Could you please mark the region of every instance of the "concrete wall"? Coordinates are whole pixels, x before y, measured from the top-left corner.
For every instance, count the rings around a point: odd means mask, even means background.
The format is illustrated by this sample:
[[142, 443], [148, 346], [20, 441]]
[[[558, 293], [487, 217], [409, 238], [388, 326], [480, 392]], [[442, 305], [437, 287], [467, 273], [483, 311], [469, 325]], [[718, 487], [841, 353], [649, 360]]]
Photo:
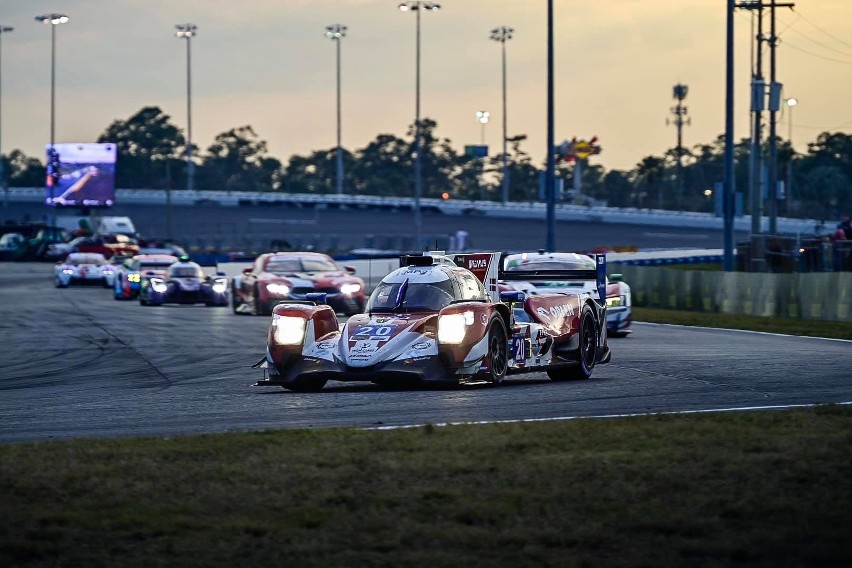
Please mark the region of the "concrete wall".
[[852, 272], [776, 274], [677, 270], [669, 268], [625, 265], [618, 268], [631, 288], [635, 306], [753, 315], [768, 317], [785, 317], [852, 322]]

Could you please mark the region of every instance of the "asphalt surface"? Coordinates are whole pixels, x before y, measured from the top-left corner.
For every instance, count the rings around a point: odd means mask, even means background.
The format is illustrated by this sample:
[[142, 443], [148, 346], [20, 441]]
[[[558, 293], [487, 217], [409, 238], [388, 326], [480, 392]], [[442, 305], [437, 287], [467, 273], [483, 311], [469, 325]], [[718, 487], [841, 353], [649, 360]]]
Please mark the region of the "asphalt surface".
[[[206, 206], [173, 206], [171, 215], [172, 237], [187, 247], [268, 250], [274, 241], [285, 242], [298, 249], [310, 247], [320, 250], [346, 251], [355, 248], [409, 249], [414, 241], [414, 221], [411, 211], [385, 212], [361, 210], [296, 209], [268, 206], [238, 207]], [[696, 248], [723, 248], [723, 232], [718, 230], [577, 222], [557, 222], [553, 231], [557, 250], [590, 250], [595, 247], [612, 247], [631, 246], [643, 249]], [[448, 237], [461, 229], [468, 233], [466, 245], [469, 250], [494, 250], [509, 251], [536, 250], [546, 246], [546, 224], [544, 220], [528, 219], [508, 219], [479, 216], [453, 216], [423, 212], [422, 235], [433, 248], [442, 249], [448, 247]], [[102, 211], [102, 215], [130, 216], [143, 236], [164, 238], [168, 235], [168, 209], [164, 206], [142, 205], [125, 205]], [[41, 221], [53, 214], [77, 214], [76, 210], [52, 209], [38, 203], [12, 203], [0, 212], [0, 219]], [[746, 234], [736, 234], [736, 241], [747, 238]]]
[[185, 306], [143, 307], [136, 302], [116, 302], [108, 290], [97, 287], [53, 288], [52, 264], [0, 263], [0, 422], [0, 443], [88, 437], [160, 436], [285, 428], [396, 426], [427, 423], [528, 419], [852, 401], [852, 349], [849, 342], [717, 330], [636, 324], [633, 337], [612, 340], [613, 363], [596, 368], [591, 381], [554, 383], [541, 373], [511, 376], [500, 388], [419, 389], [391, 390], [368, 384], [330, 383], [323, 392], [306, 394], [251, 386], [261, 375], [249, 367], [264, 355], [268, 317], [233, 315], [229, 309]]

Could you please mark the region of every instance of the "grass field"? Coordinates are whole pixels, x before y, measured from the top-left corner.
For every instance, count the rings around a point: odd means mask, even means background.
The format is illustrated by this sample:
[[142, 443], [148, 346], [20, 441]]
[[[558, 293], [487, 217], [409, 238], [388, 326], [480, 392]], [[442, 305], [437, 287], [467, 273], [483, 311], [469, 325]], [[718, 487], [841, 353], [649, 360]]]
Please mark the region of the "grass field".
[[[361, 567], [554, 566], [824, 567], [852, 565], [852, 407], [831, 405], [795, 410], [441, 427], [385, 431], [332, 429], [113, 440], [89, 440], [0, 445], [0, 566], [164, 567], [251, 566]], [[852, 339], [852, 330], [846, 323], [784, 320], [637, 308], [636, 320], [745, 329]]]

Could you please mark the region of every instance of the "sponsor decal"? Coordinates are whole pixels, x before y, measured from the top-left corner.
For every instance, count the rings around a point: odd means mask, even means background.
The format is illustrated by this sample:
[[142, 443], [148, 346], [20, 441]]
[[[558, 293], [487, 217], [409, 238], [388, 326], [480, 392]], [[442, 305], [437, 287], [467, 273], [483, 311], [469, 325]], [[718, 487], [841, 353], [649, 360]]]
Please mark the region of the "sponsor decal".
[[568, 304], [561, 304], [563, 305], [553, 306], [548, 308], [542, 307], [538, 307], [535, 312], [544, 320], [549, 321], [554, 318], [563, 318], [574, 315], [574, 309], [572, 305]]
[[487, 314], [483, 312], [481, 315], [481, 322], [483, 325], [487, 325], [488, 321], [488, 316]]
[[416, 350], [420, 350], [429, 349], [431, 346], [431, 342], [418, 342], [413, 345], [412, 348]]
[[333, 348], [335, 344], [331, 342], [320, 342], [316, 344], [316, 348], [319, 350], [327, 350]]
[[470, 259], [468, 262], [468, 270], [486, 269], [488, 263], [486, 259]]

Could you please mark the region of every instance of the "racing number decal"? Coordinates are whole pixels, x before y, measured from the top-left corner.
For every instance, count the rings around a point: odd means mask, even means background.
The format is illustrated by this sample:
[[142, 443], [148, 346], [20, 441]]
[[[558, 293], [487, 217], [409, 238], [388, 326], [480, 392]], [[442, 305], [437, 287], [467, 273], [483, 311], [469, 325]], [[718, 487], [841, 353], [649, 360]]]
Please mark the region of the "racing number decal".
[[519, 364], [525, 362], [525, 344], [523, 335], [517, 335], [512, 337], [511, 349], [512, 357], [515, 362]]
[[356, 329], [352, 337], [354, 339], [367, 339], [377, 341], [384, 341], [389, 340], [396, 326], [383, 325], [379, 326], [363, 325], [356, 328]]

